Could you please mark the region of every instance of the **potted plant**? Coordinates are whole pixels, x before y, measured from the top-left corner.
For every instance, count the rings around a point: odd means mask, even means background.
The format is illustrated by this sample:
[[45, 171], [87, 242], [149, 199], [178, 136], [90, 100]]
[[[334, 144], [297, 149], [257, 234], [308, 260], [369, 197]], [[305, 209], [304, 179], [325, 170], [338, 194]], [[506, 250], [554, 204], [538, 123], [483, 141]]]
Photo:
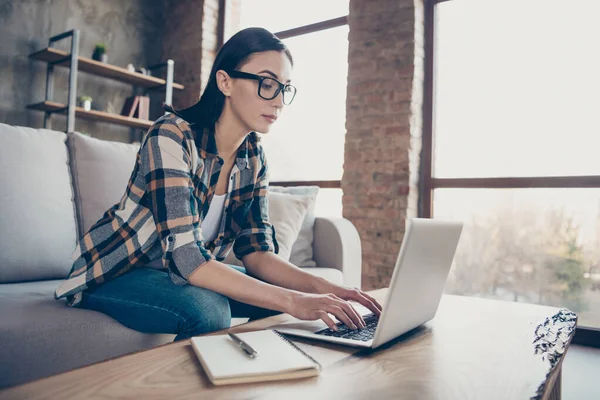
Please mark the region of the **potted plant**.
[[87, 96], [82, 96], [78, 97], [79, 106], [84, 108], [84, 110], [89, 111], [91, 110], [92, 98], [93, 97]]
[[107, 47], [105, 43], [98, 43], [95, 47], [94, 52], [92, 56], [92, 59], [105, 63], [107, 63], [107, 56], [106, 51], [107, 53]]

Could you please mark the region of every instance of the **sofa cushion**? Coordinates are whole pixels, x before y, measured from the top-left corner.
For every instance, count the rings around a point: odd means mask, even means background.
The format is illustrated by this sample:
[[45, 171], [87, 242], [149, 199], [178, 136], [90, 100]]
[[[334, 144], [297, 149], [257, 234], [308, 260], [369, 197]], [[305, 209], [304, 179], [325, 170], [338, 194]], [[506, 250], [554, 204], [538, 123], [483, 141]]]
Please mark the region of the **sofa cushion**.
[[129, 329], [107, 315], [95, 311], [78, 308], [68, 307], [65, 301], [56, 301], [53, 297], [54, 290], [63, 282], [61, 279], [35, 282], [0, 284], [0, 344], [0, 387], [11, 386], [31, 380], [55, 374], [110, 358], [172, 342], [175, 334], [146, 334]]
[[43, 129], [36, 129], [0, 124], [0, 282], [10, 282], [64, 278], [71, 268], [71, 257], [77, 239], [75, 209], [64, 133]]
[[80, 231], [82, 237], [95, 222], [99, 220], [108, 209], [120, 201], [125, 192], [130, 177], [134, 168], [139, 145], [101, 140], [84, 135], [79, 132], [69, 133], [67, 143], [70, 153], [75, 192], [75, 199], [77, 206]]
[[[281, 193], [269, 193], [269, 217], [270, 223], [274, 226], [279, 247], [279, 251], [278, 255], [288, 262], [290, 255], [292, 246], [297, 238], [305, 216], [310, 205], [310, 198]], [[229, 264], [243, 266], [243, 262], [235, 257], [235, 253], [231, 250], [223, 262]]]
[[319, 189], [319, 186], [302, 186], [292, 187], [270, 186], [269, 190], [273, 193], [286, 193], [298, 196], [307, 196], [311, 198], [311, 203], [309, 207], [298, 236], [292, 247], [291, 254], [289, 260], [292, 264], [303, 267], [315, 267], [316, 263], [313, 259], [313, 243], [314, 237], [313, 233], [315, 221], [315, 216], [314, 212], [315, 204]]

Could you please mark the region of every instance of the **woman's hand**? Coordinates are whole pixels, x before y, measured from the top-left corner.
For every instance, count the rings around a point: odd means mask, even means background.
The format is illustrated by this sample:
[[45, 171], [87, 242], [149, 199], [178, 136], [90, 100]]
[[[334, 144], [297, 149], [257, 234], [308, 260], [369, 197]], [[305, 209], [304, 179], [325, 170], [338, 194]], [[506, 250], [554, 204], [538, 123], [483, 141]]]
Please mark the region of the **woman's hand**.
[[316, 277], [313, 285], [314, 289], [314, 293], [328, 294], [332, 294], [346, 301], [354, 301], [362, 305], [378, 316], [381, 316], [382, 307], [376, 299], [359, 289], [336, 284], [319, 277]]
[[379, 316], [381, 315], [382, 307], [376, 299], [364, 292], [359, 289], [342, 286], [331, 284], [329, 289], [331, 293], [344, 300], [349, 301], [354, 301], [364, 306], [374, 313], [375, 315]]
[[337, 331], [338, 329], [335, 323], [328, 314], [334, 315], [338, 320], [342, 322], [348, 327], [352, 329], [364, 328], [365, 324], [363, 319], [353, 307], [346, 301], [334, 294], [318, 294], [299, 292], [295, 292], [294, 297], [287, 313], [301, 320], [323, 320], [332, 330]]

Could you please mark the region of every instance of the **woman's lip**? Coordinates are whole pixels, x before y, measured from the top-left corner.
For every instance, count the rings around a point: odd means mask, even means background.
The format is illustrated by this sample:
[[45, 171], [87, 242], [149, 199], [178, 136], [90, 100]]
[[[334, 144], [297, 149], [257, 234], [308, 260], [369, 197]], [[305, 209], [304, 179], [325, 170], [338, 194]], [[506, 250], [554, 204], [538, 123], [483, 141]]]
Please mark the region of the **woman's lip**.
[[275, 122], [276, 118], [276, 117], [271, 116], [267, 115], [261, 115], [270, 122]]

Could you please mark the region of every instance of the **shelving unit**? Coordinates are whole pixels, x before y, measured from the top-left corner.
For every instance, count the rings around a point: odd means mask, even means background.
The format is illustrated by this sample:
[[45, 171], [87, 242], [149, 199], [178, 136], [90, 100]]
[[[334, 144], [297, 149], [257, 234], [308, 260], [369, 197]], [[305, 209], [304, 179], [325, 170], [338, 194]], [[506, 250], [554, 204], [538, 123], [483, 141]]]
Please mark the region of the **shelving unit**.
[[[94, 110], [87, 111], [80, 107], [76, 107], [77, 83], [77, 73], [80, 71], [134, 85], [134, 91], [138, 88], [146, 93], [150, 91], [165, 91], [165, 104], [171, 104], [173, 90], [183, 90], [184, 86], [173, 81], [174, 61], [170, 60], [147, 68], [149, 71], [167, 67], [167, 78], [163, 79], [130, 71], [124, 68], [104, 63], [87, 58], [79, 56], [79, 30], [72, 30], [53, 37], [49, 41], [49, 47], [31, 54], [29, 58], [48, 63], [46, 78], [46, 88], [45, 101], [26, 106], [29, 109], [43, 111], [45, 115], [44, 120], [44, 128], [51, 129], [51, 115], [57, 113], [66, 113], [67, 119], [66, 132], [74, 131], [76, 118], [113, 123], [129, 127], [133, 129], [147, 129], [152, 125], [152, 121], [135, 118]], [[62, 104], [51, 100], [53, 93], [53, 74], [55, 66], [69, 68], [69, 77], [68, 104]], [[52, 47], [53, 43], [71, 37], [71, 52], [69, 53]]]

